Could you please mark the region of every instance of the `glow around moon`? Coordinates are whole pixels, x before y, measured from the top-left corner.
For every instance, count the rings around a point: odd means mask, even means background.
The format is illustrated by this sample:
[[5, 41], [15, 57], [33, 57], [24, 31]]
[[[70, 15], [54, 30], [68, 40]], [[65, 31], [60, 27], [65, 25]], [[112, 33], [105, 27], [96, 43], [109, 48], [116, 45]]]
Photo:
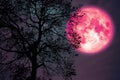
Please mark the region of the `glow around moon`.
[[114, 33], [114, 26], [112, 21], [109, 15], [103, 10], [97, 7], [89, 6], [87, 7], [83, 7], [80, 9], [79, 9], [72, 14], [66, 26], [66, 31], [67, 37], [70, 42], [75, 48], [76, 50], [85, 54], [95, 54], [107, 48], [111, 41], [113, 37]]

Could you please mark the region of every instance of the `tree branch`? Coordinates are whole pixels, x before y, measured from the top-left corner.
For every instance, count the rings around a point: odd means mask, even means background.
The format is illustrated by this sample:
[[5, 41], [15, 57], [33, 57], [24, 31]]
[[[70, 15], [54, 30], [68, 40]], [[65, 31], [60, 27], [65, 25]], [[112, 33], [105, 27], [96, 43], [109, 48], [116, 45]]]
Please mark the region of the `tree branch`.
[[25, 53], [25, 52], [14, 50], [7, 49], [0, 47], [0, 49], [4, 51], [9, 52], [21, 53]]

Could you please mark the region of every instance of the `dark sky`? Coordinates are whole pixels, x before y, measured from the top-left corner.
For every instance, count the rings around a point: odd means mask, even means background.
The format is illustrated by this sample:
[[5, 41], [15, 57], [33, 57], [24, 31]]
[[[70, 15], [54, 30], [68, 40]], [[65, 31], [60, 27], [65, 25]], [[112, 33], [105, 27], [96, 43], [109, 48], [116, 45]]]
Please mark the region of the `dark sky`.
[[[110, 46], [104, 51], [96, 55], [90, 56], [83, 55], [78, 53], [80, 55], [76, 57], [75, 58], [75, 65], [77, 74], [74, 78], [73, 80], [120, 80], [120, 0], [73, 0], [73, 1], [72, 5], [74, 6], [78, 6], [80, 4], [86, 5], [90, 5], [97, 6], [103, 9], [110, 14], [112, 19], [113, 19], [115, 30], [115, 35], [113, 40]], [[58, 80], [60, 79], [55, 79]]]
[[85, 6], [86, 5], [90, 5], [97, 6], [103, 9], [108, 12], [113, 20], [115, 27], [114, 25], [115, 29], [115, 35], [113, 40], [110, 46], [104, 51], [96, 55], [92, 56], [87, 56], [79, 54], [79, 55], [80, 56], [76, 57], [75, 62], [76, 67], [77, 75], [74, 79], [75, 80], [120, 80], [120, 0], [73, 0], [73, 5], [76, 6], [80, 3], [81, 3]]

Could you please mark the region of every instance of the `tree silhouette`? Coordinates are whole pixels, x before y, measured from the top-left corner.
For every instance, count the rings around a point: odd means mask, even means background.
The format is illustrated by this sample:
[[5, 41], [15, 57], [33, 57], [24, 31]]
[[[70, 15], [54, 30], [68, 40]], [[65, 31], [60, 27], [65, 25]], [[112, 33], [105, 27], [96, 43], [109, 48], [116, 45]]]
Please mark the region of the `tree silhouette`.
[[[65, 25], [71, 11], [71, 2], [69, 2], [62, 0], [12, 0], [0, 0], [0, 66], [0, 71], [6, 71], [6, 69], [9, 69], [13, 80], [52, 80], [52, 76], [55, 75], [60, 75], [66, 80], [72, 80], [72, 76], [75, 75], [75, 69], [74, 71], [73, 61], [71, 57], [73, 56], [72, 49], [66, 39], [65, 34]], [[38, 70], [39, 68], [43, 70], [43, 73], [40, 73]], [[39, 78], [37, 78], [37, 74], [39, 74], [42, 76]]]

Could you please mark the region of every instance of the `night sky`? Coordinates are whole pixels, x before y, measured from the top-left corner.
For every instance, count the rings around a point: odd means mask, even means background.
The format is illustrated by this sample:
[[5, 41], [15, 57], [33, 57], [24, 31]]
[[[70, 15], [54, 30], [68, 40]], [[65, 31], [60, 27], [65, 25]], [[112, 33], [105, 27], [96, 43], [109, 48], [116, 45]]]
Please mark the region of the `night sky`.
[[120, 8], [119, 10], [120, 6], [120, 0], [73, 0], [73, 4], [74, 6], [78, 6], [80, 2], [83, 6], [88, 5], [96, 6], [101, 8], [105, 10], [108, 14], [110, 14], [111, 17], [115, 26], [114, 25], [115, 30], [115, 34], [112, 42], [110, 46], [105, 50], [96, 55], [90, 56], [86, 56], [78, 53], [79, 55], [80, 56], [76, 57], [75, 62], [76, 67], [77, 75], [74, 79], [75, 80], [120, 80]]
[[[75, 80], [120, 80], [120, 0], [73, 0], [72, 3], [73, 6], [78, 6], [80, 4], [84, 5], [82, 6], [89, 5], [96, 6], [101, 8], [105, 10], [111, 17], [115, 26], [114, 25], [115, 30], [115, 34], [112, 42], [109, 47], [105, 50], [101, 52], [98, 54], [90, 56], [89, 54], [89, 56], [81, 54], [76, 52], [76, 54], [79, 54], [77, 55], [79, 56], [75, 57], [75, 66], [77, 75], [72, 79]], [[61, 80], [57, 78], [56, 80]]]

